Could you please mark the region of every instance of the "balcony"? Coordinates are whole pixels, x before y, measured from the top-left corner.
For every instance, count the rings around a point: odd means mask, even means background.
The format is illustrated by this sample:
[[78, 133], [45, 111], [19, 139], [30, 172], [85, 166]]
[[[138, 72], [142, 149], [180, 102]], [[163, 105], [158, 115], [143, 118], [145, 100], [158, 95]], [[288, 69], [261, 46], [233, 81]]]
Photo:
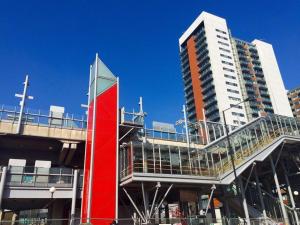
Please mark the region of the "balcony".
[[203, 94], [203, 99], [205, 102], [209, 100], [211, 98], [216, 95], [215, 90], [213, 89], [211, 90], [204, 95]]
[[56, 198], [72, 198], [72, 190], [74, 183], [74, 176], [77, 175], [78, 176], [77, 183], [77, 187], [81, 190], [83, 186], [83, 170], [78, 170], [78, 173], [75, 173], [75, 170], [70, 168], [64, 168], [56, 167], [46, 168], [36, 167], [8, 166], [5, 182], [5, 187], [4, 198], [50, 198], [49, 189], [51, 187], [56, 187]]

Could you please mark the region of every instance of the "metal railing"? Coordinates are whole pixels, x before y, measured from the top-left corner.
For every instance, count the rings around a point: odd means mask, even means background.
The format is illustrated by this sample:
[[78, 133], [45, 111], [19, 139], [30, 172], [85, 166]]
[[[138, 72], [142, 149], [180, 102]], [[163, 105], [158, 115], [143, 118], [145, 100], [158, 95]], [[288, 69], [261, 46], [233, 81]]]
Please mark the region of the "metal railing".
[[120, 123], [122, 124], [127, 123], [132, 125], [143, 126], [144, 126], [144, 113], [140, 112], [127, 112], [126, 113], [125, 108], [121, 108], [120, 113]]
[[[63, 187], [70, 188], [73, 186], [74, 174], [74, 170], [70, 168], [58, 168], [54, 167], [50, 168], [30, 167], [9, 166], [7, 172], [6, 181], [6, 185], [12, 187], [24, 186], [29, 187]], [[83, 174], [81, 170], [80, 172], [78, 186], [82, 188], [83, 178]]]
[[[149, 128], [145, 129], [145, 137], [150, 138], [167, 140], [172, 141], [183, 142], [187, 142], [186, 134], [185, 133], [173, 132], [161, 131], [153, 129], [147, 129]], [[189, 142], [191, 143], [202, 144], [205, 142], [201, 141], [204, 139], [197, 134], [189, 134]]]
[[[23, 124], [52, 127], [64, 128], [73, 129], [82, 129], [82, 130], [86, 129], [86, 116], [77, 116], [73, 114], [64, 113], [61, 117], [56, 116], [49, 111], [37, 110], [25, 108], [23, 113], [22, 120], [22, 124]], [[17, 123], [19, 117], [20, 111], [20, 107], [15, 107], [3, 105], [0, 108], [0, 121], [5, 122], [13, 123]]]
[[[160, 224], [169, 224], [173, 225], [177, 224], [188, 225], [209, 225], [213, 224], [218, 225], [246, 225], [245, 218], [222, 218], [218, 219], [214, 218], [203, 218], [196, 216], [192, 217], [176, 218], [163, 218], [151, 219], [147, 224], [151, 225]], [[13, 225], [11, 224], [20, 225], [60, 225], [65, 224], [74, 225], [78, 225], [85, 222], [88, 219], [76, 218], [70, 218], [50, 219], [42, 216], [34, 218], [30, 217], [23, 217], [16, 220], [2, 220], [0, 224], [7, 225]], [[283, 223], [279, 223], [275, 224], [271, 221], [267, 219], [261, 218], [250, 218], [250, 225], [283, 225]], [[118, 224], [123, 225], [139, 225], [146, 224], [137, 218], [136, 219], [130, 218], [118, 218]], [[117, 219], [111, 218], [90, 218], [91, 224], [99, 225], [102, 224], [111, 225]]]
[[[178, 174], [212, 177], [218, 179], [226, 173], [232, 171], [232, 164], [230, 160], [230, 155], [226, 137], [223, 136], [207, 145], [203, 148], [186, 148], [177, 146], [161, 145], [154, 145], [150, 143], [143, 143], [139, 145], [136, 143], [132, 143], [127, 148], [121, 149], [120, 155], [122, 156], [121, 161], [121, 177], [127, 176], [134, 172], [145, 173]], [[275, 115], [271, 115], [267, 117], [261, 117], [233, 131], [229, 134], [234, 156], [234, 162], [237, 168], [255, 154], [261, 151], [279, 137], [285, 135], [300, 137], [299, 133], [300, 121], [294, 118]]]

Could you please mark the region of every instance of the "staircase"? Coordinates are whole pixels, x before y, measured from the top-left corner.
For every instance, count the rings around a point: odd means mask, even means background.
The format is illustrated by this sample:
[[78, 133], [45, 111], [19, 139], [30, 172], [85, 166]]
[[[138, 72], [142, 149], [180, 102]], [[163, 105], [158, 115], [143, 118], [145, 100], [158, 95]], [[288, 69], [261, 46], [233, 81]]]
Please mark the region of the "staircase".
[[[236, 167], [238, 175], [255, 161], [263, 161], [277, 146], [281, 144], [284, 139], [291, 139], [300, 141], [300, 121], [294, 118], [287, 117], [276, 115], [272, 115], [265, 117], [261, 117], [235, 130], [229, 134], [230, 141], [234, 158], [234, 163]], [[228, 144], [226, 137], [222, 137], [206, 146], [204, 150], [207, 156], [207, 165], [203, 168], [206, 173], [206, 176], [214, 177], [219, 180], [223, 184], [230, 184], [234, 179], [233, 174], [233, 170]]]
[[[245, 194], [247, 199], [247, 206], [250, 219], [255, 224], [266, 224], [264, 225], [273, 224], [278, 224], [282, 222], [282, 217], [277, 215], [282, 215], [279, 201], [275, 198], [266, 192], [262, 190], [267, 217], [264, 219], [263, 209], [258, 194], [258, 192], [255, 185], [249, 183], [248, 187]], [[242, 203], [240, 197], [238, 197], [235, 185], [231, 185], [231, 189], [226, 195], [226, 197], [221, 197], [222, 202], [227, 202], [229, 206], [239, 217], [243, 218], [245, 217], [243, 208]]]

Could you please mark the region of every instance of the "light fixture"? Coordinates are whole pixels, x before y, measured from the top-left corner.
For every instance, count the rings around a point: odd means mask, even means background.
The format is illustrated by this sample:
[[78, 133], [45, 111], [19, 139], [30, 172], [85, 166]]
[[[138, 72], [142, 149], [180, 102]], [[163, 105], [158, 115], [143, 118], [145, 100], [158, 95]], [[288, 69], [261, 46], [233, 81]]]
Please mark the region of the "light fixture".
[[293, 193], [296, 197], [297, 195], [298, 197], [299, 193], [298, 191], [294, 191]]
[[53, 195], [56, 190], [57, 189], [53, 186], [49, 188], [49, 192], [51, 193], [51, 198], [53, 198]]

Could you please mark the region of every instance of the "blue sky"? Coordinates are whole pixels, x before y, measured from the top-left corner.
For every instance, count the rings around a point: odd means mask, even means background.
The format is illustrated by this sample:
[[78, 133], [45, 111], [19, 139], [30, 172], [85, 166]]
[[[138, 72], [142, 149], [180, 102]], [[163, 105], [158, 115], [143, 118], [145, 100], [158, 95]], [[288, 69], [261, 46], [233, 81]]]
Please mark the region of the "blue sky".
[[225, 18], [232, 32], [233, 36], [250, 41], [255, 38], [262, 39], [273, 44], [286, 88], [291, 88], [300, 85], [300, 12], [300, 0], [283, 1], [269, 0], [236, 1], [204, 0], [152, 0], [148, 1], [132, 0], [89, 1], [85, 0], [55, 1], [7, 1], [1, 0], [0, 5], [0, 104], [15, 105], [19, 102], [13, 95], [22, 90], [22, 82], [28, 72], [31, 81], [30, 94], [36, 98], [27, 105], [32, 108], [48, 109], [50, 104], [65, 106], [67, 111], [79, 114], [83, 114], [80, 104], [86, 102], [86, 96], [89, 72], [89, 64], [93, 61], [96, 51], [114, 73], [120, 77], [120, 103], [130, 110], [137, 105], [139, 96], [144, 96], [144, 108], [148, 113], [148, 120], [174, 122], [182, 116], [180, 111], [184, 101], [178, 49], [178, 39], [184, 31], [203, 10]]

